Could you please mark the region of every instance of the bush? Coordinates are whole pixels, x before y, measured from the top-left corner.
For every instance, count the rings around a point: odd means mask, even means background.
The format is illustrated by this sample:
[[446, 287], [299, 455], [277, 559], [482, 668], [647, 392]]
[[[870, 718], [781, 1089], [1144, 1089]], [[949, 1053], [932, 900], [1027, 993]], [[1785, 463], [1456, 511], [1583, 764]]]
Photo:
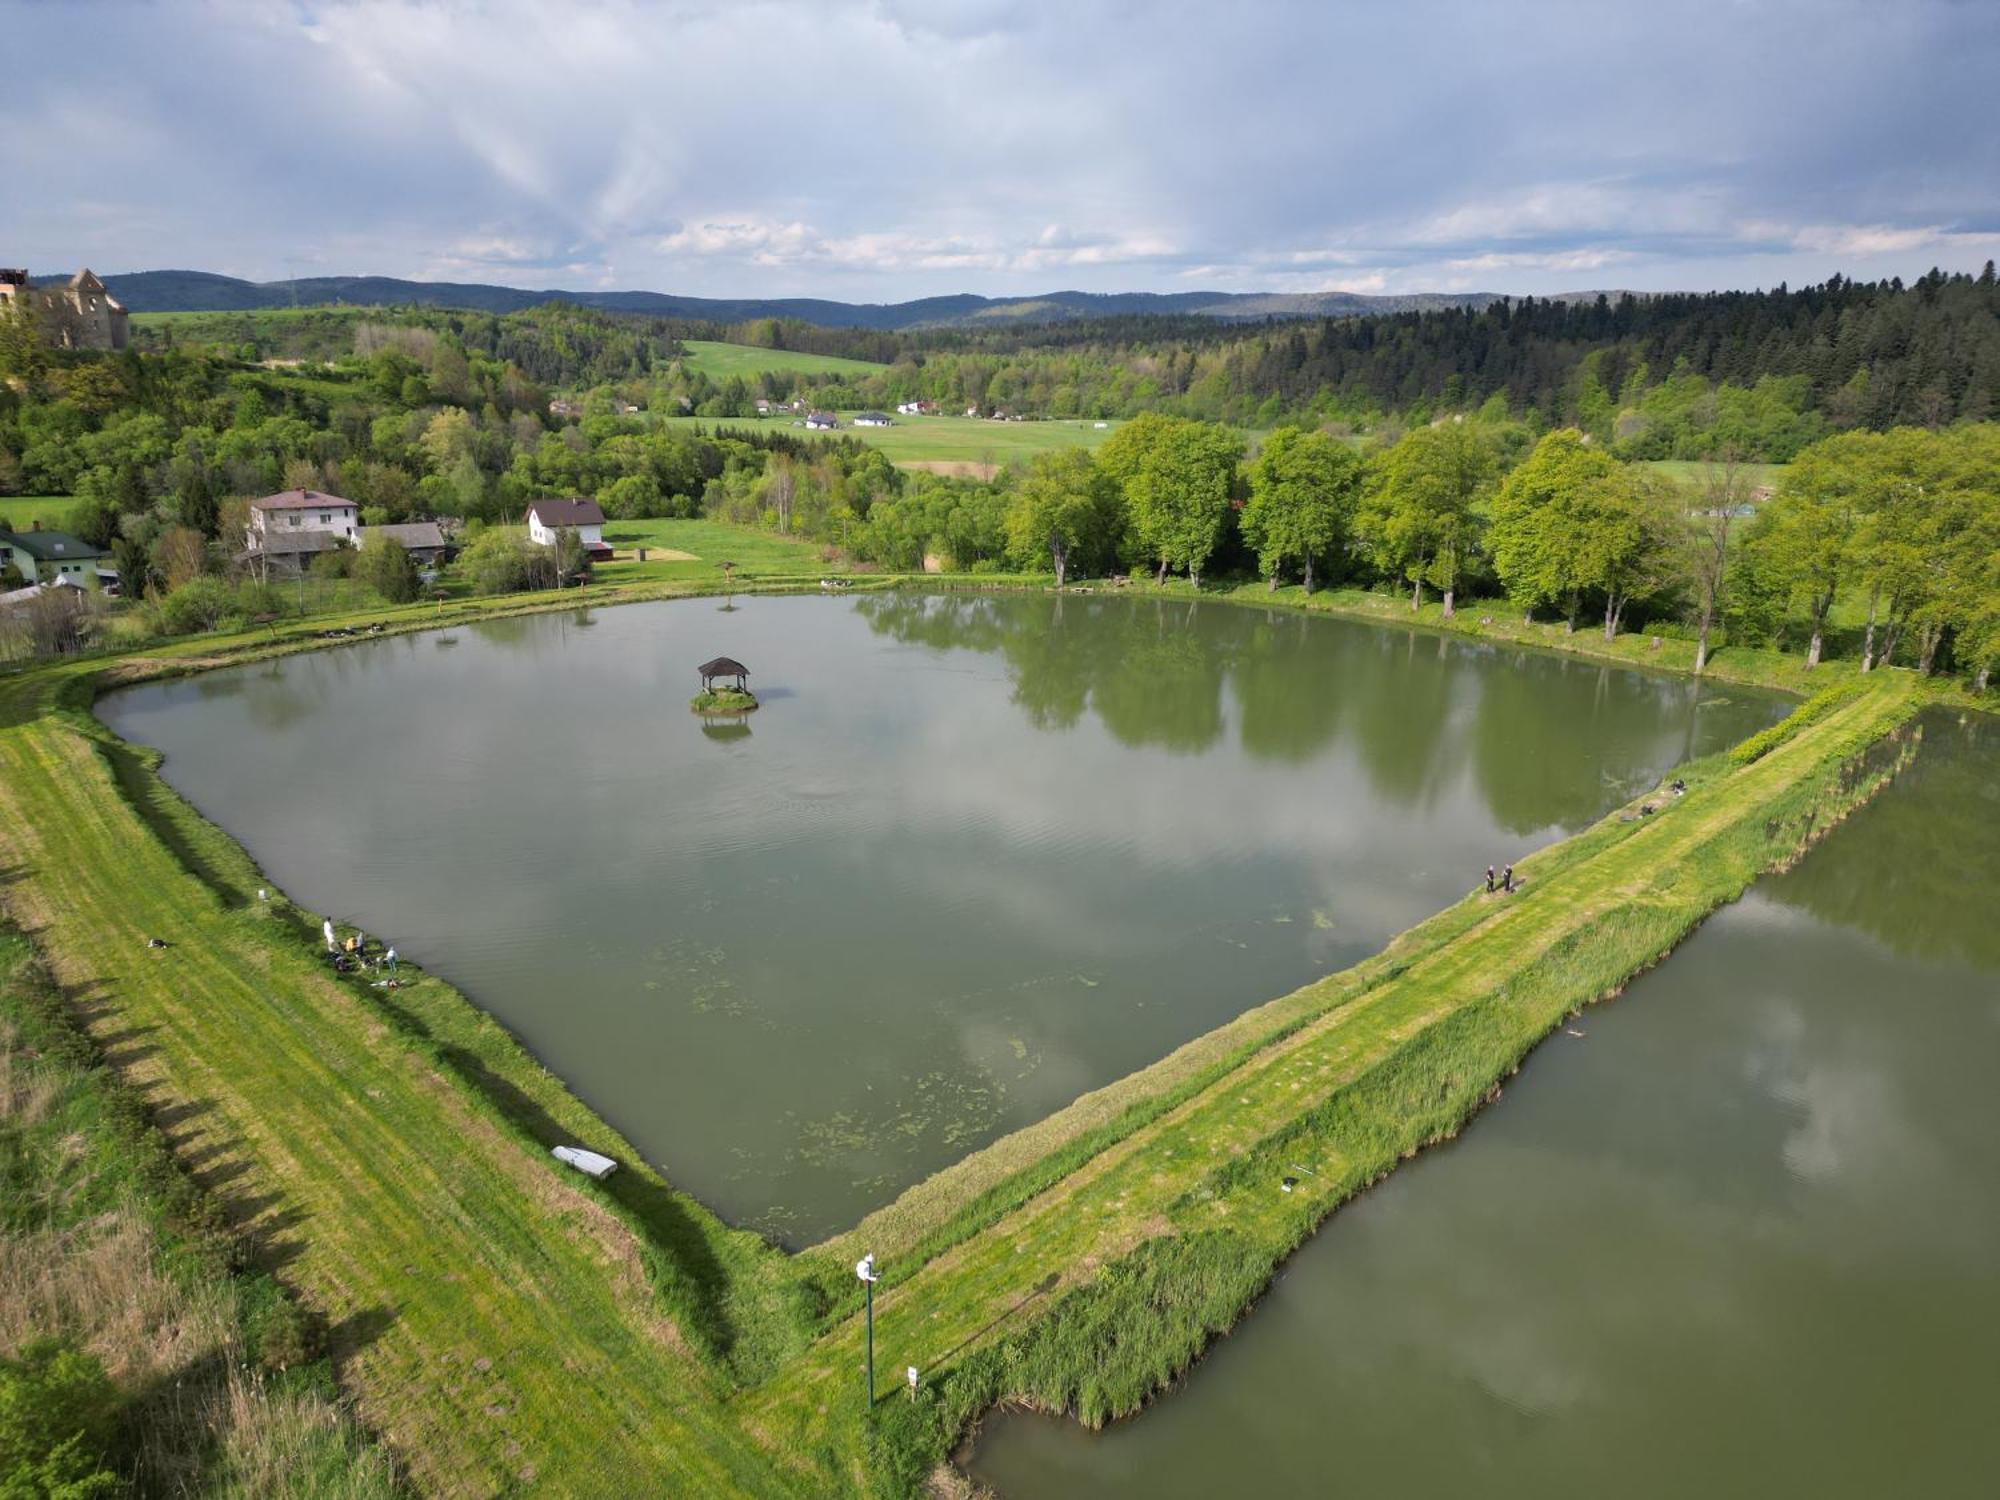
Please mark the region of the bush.
[[420, 585], [417, 570], [405, 548], [390, 537], [378, 535], [368, 538], [354, 561], [354, 576], [388, 602], [397, 604], [409, 602], [416, 597]]
[[163, 633], [177, 635], [212, 630], [236, 610], [237, 602], [234, 593], [220, 579], [204, 576], [189, 580], [167, 596], [159, 606], [160, 627]]
[[31, 1341], [13, 1358], [0, 1358], [0, 1495], [68, 1500], [113, 1493], [119, 1488], [118, 1478], [100, 1463], [114, 1430], [117, 1395], [99, 1360], [57, 1339]]
[[245, 1285], [243, 1324], [246, 1353], [264, 1369], [275, 1372], [307, 1366], [317, 1360], [323, 1352], [323, 1332], [318, 1320], [266, 1277]]
[[1737, 766], [1749, 765], [1839, 708], [1852, 701], [1864, 691], [1866, 684], [1858, 679], [1849, 679], [1830, 686], [1807, 700], [1783, 719], [1741, 742], [1729, 752], [1730, 761]]
[[603, 509], [608, 516], [619, 519], [636, 519], [657, 517], [667, 514], [665, 498], [657, 481], [649, 473], [622, 476], [600, 491], [598, 498]]
[[461, 555], [458, 565], [478, 594], [489, 595], [516, 592], [539, 586], [548, 570], [545, 550], [528, 541], [524, 533], [513, 529], [491, 528], [474, 538]]
[[317, 579], [334, 579], [352, 576], [355, 563], [355, 553], [345, 545], [314, 554], [310, 566], [310, 574]]

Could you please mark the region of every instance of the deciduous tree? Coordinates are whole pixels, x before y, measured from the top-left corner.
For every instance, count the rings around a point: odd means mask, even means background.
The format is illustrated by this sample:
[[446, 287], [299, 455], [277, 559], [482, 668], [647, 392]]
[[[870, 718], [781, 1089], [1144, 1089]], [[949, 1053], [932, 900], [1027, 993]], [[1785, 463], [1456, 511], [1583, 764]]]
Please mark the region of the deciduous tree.
[[1245, 539], [1258, 554], [1260, 567], [1274, 589], [1284, 564], [1294, 561], [1301, 565], [1305, 592], [1313, 592], [1315, 559], [1330, 557], [1348, 536], [1365, 469], [1353, 450], [1323, 433], [1285, 426], [1271, 433], [1250, 470], [1250, 495], [1239, 517]]

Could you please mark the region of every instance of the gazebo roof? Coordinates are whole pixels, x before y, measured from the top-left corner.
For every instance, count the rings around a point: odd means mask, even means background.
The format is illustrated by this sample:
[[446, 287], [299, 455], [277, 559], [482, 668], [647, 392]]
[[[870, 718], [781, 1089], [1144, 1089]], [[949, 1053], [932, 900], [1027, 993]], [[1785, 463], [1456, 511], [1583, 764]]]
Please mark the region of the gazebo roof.
[[748, 677], [748, 669], [738, 662], [728, 657], [719, 657], [701, 665], [698, 669], [698, 674], [705, 678], [724, 676]]

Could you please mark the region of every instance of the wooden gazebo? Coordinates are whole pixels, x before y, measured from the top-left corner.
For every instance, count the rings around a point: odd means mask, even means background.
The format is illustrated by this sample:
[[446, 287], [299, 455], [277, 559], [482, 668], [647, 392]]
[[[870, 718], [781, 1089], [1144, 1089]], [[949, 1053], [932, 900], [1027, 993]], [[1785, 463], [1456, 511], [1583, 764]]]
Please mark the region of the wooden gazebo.
[[737, 692], [747, 692], [747, 682], [748, 670], [743, 664], [725, 656], [716, 658], [701, 665], [698, 670], [705, 691], [713, 691], [713, 679], [732, 677], [736, 678], [735, 687]]

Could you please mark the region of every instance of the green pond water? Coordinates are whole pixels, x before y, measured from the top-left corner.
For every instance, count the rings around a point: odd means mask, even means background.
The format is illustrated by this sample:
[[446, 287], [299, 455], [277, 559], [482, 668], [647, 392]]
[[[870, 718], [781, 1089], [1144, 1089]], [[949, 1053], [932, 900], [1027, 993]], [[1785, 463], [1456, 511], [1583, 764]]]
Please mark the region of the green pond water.
[[1764, 880], [1659, 967], [1546, 1043], [1456, 1143], [1422, 1155], [1328, 1221], [1244, 1323], [1153, 1409], [1103, 1432], [1017, 1414], [989, 1422], [971, 1462], [1005, 1500], [1017, 1497], [1412, 1496], [1626, 1496], [1990, 1497], [2000, 1493], [2000, 725], [1933, 713], [1914, 767], [1789, 874]]
[[[1785, 712], [1780, 698], [1401, 630], [1232, 607], [1054, 596], [901, 595], [700, 600], [531, 617], [371, 642], [119, 692], [99, 706], [120, 735], [164, 750], [167, 780], [242, 842], [293, 900], [361, 927], [462, 986], [673, 1179], [725, 1214], [798, 1244], [845, 1226], [907, 1185], [1257, 1004], [1355, 961], [1474, 886], [1484, 871], [1586, 824], [1681, 760], [1728, 745]], [[746, 662], [764, 706], [735, 723], [690, 715], [696, 665], [721, 653]]]

